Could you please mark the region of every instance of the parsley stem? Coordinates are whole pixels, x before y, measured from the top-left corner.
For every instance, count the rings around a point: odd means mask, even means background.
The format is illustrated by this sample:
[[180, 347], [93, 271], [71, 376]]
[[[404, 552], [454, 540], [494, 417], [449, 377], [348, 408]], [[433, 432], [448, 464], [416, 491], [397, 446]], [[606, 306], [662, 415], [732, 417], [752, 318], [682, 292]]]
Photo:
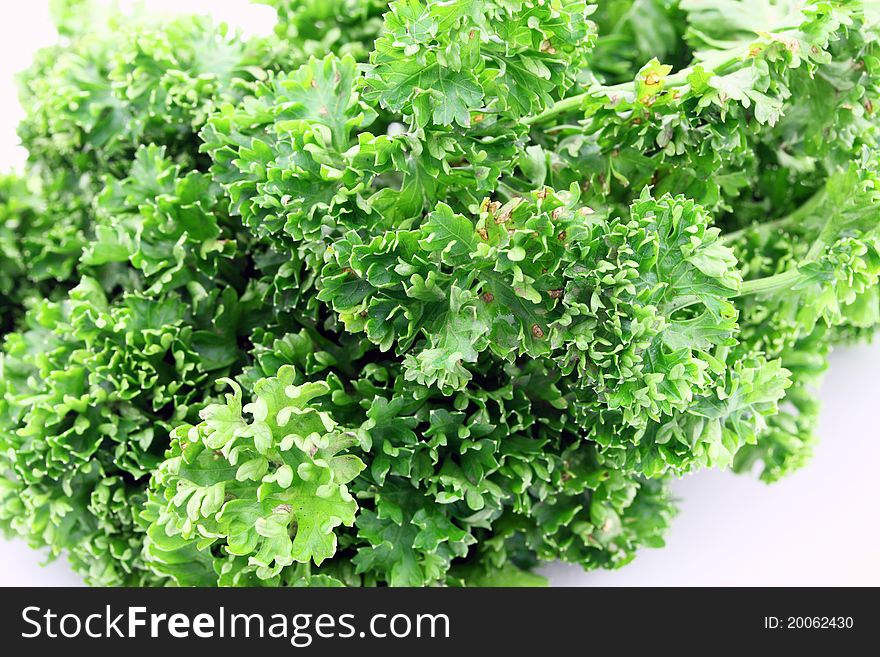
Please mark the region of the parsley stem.
[[[580, 108], [584, 101], [594, 95], [603, 93], [610, 94], [617, 92], [635, 92], [635, 82], [628, 82], [609, 86], [601, 85], [596, 86], [582, 93], [560, 100], [540, 113], [533, 116], [524, 118], [522, 122], [526, 125], [540, 124], [561, 114]], [[689, 67], [665, 78], [664, 88], [676, 88], [687, 84], [687, 80], [694, 68]]]
[[[741, 287], [739, 296], [746, 296], [752, 294], [764, 294], [773, 293], [785, 290], [791, 290], [802, 275], [796, 266], [784, 272], [769, 276], [744, 282]], [[815, 261], [825, 248], [828, 242], [829, 235], [834, 229], [833, 215], [829, 215], [821, 232], [813, 241], [812, 245], [805, 257], [801, 260], [801, 264]], [[792, 214], [796, 218], [805, 218], [818, 205], [824, 200], [824, 193], [818, 193]], [[801, 211], [808, 205], [808, 211]]]
[[[636, 85], [634, 81], [607, 86], [598, 85], [582, 93], [558, 101], [538, 114], [522, 119], [524, 125], [529, 126], [542, 123], [557, 116], [580, 108], [587, 99], [598, 94], [612, 94], [616, 92], [635, 92]], [[742, 64], [749, 55], [751, 46], [747, 48], [741, 48], [733, 55], [710, 70], [713, 75], [723, 75], [735, 68], [737, 64]], [[681, 87], [687, 85], [689, 77], [693, 74], [700, 63], [690, 66], [664, 78], [664, 89]]]
[[768, 294], [792, 288], [799, 279], [801, 275], [797, 268], [795, 267], [778, 274], [743, 282], [739, 295], [740, 297], [755, 294]]
[[729, 242], [737, 239], [752, 230], [757, 230], [760, 234], [794, 222], [801, 222], [806, 220], [821, 206], [825, 199], [826, 191], [823, 187], [800, 206], [787, 215], [765, 223], [755, 224], [724, 234], [725, 240]]
[[[635, 92], [635, 82], [623, 82], [609, 86], [600, 85], [582, 93], [562, 99], [538, 114], [524, 118], [522, 122], [526, 125], [533, 125], [544, 122], [555, 117], [580, 108], [587, 99], [600, 93], [612, 94], [616, 92]], [[666, 78], [664, 88], [668, 89], [683, 86], [687, 83], [688, 76], [693, 72], [693, 68], [685, 68]]]

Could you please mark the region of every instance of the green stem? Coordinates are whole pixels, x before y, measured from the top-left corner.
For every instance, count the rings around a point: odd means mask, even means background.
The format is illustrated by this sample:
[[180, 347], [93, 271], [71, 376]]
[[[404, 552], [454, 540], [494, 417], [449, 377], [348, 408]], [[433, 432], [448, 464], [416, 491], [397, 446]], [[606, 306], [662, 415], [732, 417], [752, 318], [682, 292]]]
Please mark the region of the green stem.
[[764, 223], [756, 224], [752, 224], [738, 230], [722, 234], [726, 242], [734, 241], [750, 231], [755, 230], [762, 234], [772, 229], [778, 228], [783, 226], [791, 220], [791, 216], [786, 216]]
[[[586, 99], [601, 93], [610, 94], [618, 92], [635, 92], [635, 82], [629, 82], [610, 86], [600, 85], [580, 94], [563, 99], [536, 115], [522, 119], [526, 125], [540, 124], [559, 115], [579, 108]], [[674, 88], [684, 86], [687, 82], [688, 76], [693, 72], [692, 68], [688, 67], [666, 78], [664, 88]]]
[[741, 287], [739, 297], [755, 294], [768, 294], [792, 288], [792, 287], [799, 279], [801, 275], [797, 268], [794, 267], [784, 272], [770, 276], [744, 282]]
[[532, 116], [523, 118], [521, 122], [528, 126], [541, 123], [561, 114], [580, 108], [580, 104], [596, 92], [593, 90], [572, 96], [558, 101], [540, 113]]
[[813, 261], [818, 258], [825, 248], [833, 239], [837, 227], [833, 219], [833, 214], [829, 213], [828, 218], [822, 230], [813, 242], [811, 247], [804, 259], [805, 262]]
[[[797, 265], [788, 270], [771, 276], [744, 282], [741, 287], [739, 296], [746, 296], [752, 294], [769, 294], [782, 291], [791, 290], [802, 276]], [[833, 213], [829, 213], [824, 226], [819, 234], [814, 240], [810, 249], [800, 264], [812, 262], [819, 257], [833, 236], [835, 228]], [[808, 216], [816, 206], [824, 200], [824, 190], [815, 195], [797, 210], [788, 218], [802, 218]]]
[[[635, 81], [608, 86], [604, 85], [596, 86], [584, 92], [558, 101], [540, 113], [523, 119], [522, 123], [528, 126], [542, 123], [557, 116], [580, 108], [584, 101], [598, 94], [611, 94], [619, 92], [635, 92]], [[687, 67], [665, 78], [664, 83], [664, 89], [681, 87], [687, 85], [689, 76], [695, 71], [694, 67]], [[714, 69], [715, 74], [721, 75], [736, 64], [742, 61], [740, 53], [722, 63]]]
[[729, 242], [738, 239], [751, 230], [756, 230], [761, 233], [784, 226], [788, 224], [806, 220], [812, 215], [814, 211], [820, 207], [824, 201], [826, 196], [826, 189], [823, 187], [800, 206], [789, 214], [774, 220], [764, 223], [749, 226], [724, 234], [725, 240]]

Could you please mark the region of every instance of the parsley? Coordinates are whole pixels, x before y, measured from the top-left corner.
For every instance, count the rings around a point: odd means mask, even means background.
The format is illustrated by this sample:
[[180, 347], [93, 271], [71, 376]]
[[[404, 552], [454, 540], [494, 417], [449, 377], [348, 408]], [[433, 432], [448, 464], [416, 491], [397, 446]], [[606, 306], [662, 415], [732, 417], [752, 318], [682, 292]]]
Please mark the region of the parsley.
[[26, 117], [18, 131], [31, 156], [25, 172], [0, 177], [0, 299], [4, 309], [0, 399], [0, 525], [70, 560], [89, 583], [107, 585], [540, 585], [534, 567], [559, 558], [589, 568], [623, 566], [641, 546], [659, 546], [675, 511], [667, 486], [670, 478], [704, 467], [733, 467], [774, 481], [807, 462], [816, 439], [816, 388], [833, 345], [870, 337], [880, 322], [877, 141], [880, 100], [880, 14], [868, 0], [624, 0], [591, 5], [579, 0], [376, 0], [269, 1], [280, 17], [273, 36], [248, 39], [202, 18], [127, 17], [72, 0], [55, 4], [63, 44], [42, 51], [21, 81]]

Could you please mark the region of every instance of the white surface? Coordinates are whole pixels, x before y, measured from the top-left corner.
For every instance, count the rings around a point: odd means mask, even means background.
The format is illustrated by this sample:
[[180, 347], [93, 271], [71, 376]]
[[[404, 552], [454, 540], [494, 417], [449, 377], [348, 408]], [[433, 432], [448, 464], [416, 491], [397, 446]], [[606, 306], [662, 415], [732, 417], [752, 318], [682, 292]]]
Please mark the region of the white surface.
[[[822, 441], [810, 466], [774, 486], [727, 472], [705, 471], [676, 482], [675, 489], [681, 503], [664, 549], [643, 551], [633, 563], [619, 571], [584, 573], [577, 567], [555, 565], [544, 569], [554, 585], [880, 585], [880, 517], [875, 502], [880, 454], [880, 415], [877, 380], [880, 375], [880, 343], [872, 346], [841, 350], [833, 355], [831, 370], [820, 393], [824, 402], [820, 431]], [[45, 2], [19, 3], [0, 23], [0, 171], [19, 165], [24, 158], [13, 129], [22, 114], [14, 95], [13, 74], [28, 65], [35, 48], [51, 43], [54, 36]], [[81, 583], [62, 560], [40, 567], [45, 554], [30, 549], [22, 540], [0, 541], [0, 585], [59, 586]], [[242, 1], [155, 0], [145, 4], [167, 10], [211, 12], [218, 17], [251, 32], [266, 32], [271, 25], [271, 13]]]

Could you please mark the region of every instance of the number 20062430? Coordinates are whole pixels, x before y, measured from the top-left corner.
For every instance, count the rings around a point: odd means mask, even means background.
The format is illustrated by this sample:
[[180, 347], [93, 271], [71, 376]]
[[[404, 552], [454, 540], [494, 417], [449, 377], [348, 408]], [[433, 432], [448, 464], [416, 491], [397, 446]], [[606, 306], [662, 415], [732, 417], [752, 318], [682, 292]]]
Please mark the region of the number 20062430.
[[764, 629], [852, 629], [854, 625], [854, 621], [852, 617], [844, 616], [785, 616], [781, 617], [773, 616], [764, 616]]

